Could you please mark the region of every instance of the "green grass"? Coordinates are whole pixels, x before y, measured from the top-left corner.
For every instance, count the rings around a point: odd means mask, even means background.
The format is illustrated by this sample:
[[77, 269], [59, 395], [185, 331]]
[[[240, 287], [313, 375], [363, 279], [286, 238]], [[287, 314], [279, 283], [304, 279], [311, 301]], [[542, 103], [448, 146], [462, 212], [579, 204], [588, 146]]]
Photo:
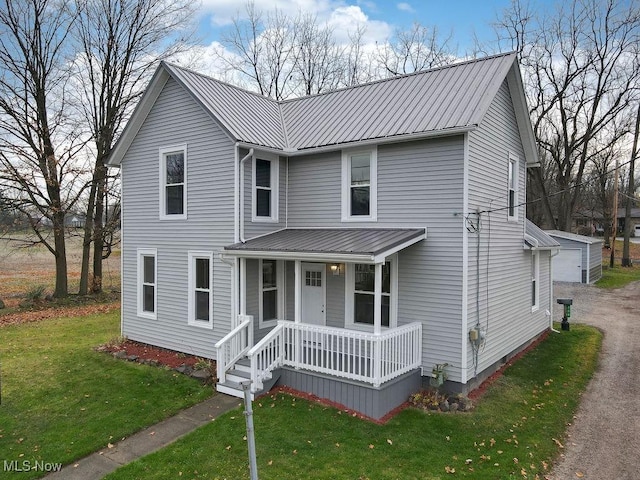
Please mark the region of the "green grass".
[[[428, 413], [414, 409], [407, 409], [382, 426], [355, 418], [344, 412], [281, 394], [264, 397], [254, 403], [258, 467], [260, 479], [442, 479], [456, 476], [475, 479], [541, 478], [559, 452], [566, 426], [571, 421], [580, 397], [597, 364], [602, 335], [596, 329], [573, 324], [570, 332], [552, 333], [547, 340], [512, 366], [488, 390], [473, 412], [452, 414]], [[249, 478], [244, 414], [238, 408], [166, 448], [119, 469], [108, 476], [108, 480], [197, 478], [218, 479], [244, 479]]]
[[[93, 351], [94, 347], [115, 337], [119, 332], [119, 311], [108, 314], [52, 320], [0, 328], [1, 403], [0, 408], [0, 461], [30, 461], [32, 465], [37, 461], [66, 464], [117, 441], [211, 395], [212, 389], [173, 371], [117, 360], [106, 354]], [[27, 472], [19, 477], [25, 479], [39, 476], [38, 472]]]
[[607, 289], [611, 289], [623, 287], [632, 282], [636, 281], [640, 281], [640, 265], [635, 264], [631, 267], [622, 267], [617, 265], [612, 268], [603, 265], [602, 276], [596, 283], [596, 286]]

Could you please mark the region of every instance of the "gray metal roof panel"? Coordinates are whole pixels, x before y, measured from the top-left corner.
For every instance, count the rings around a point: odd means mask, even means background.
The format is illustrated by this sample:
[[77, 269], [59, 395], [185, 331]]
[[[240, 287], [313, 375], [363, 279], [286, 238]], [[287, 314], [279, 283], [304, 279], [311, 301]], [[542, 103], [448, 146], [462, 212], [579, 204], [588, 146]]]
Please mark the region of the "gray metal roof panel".
[[558, 248], [561, 246], [558, 242], [532, 222], [527, 219], [525, 225], [525, 234], [529, 236], [534, 239], [538, 243], [537, 247], [542, 248]]
[[412, 240], [418, 241], [425, 236], [425, 229], [388, 229], [346, 228], [344, 229], [286, 229], [225, 247], [226, 251], [264, 252], [267, 256], [269, 252], [308, 253], [326, 254], [369, 255], [374, 256], [383, 253]]
[[548, 230], [544, 232], [551, 237], [556, 237], [571, 240], [582, 243], [588, 244], [603, 243], [603, 238], [595, 238], [557, 230]]
[[164, 63], [166, 67], [175, 79], [182, 83], [198, 100], [204, 108], [210, 112], [216, 118], [235, 140], [243, 141], [248, 143], [282, 149], [286, 146], [284, 132], [278, 103], [266, 97], [236, 87], [181, 67]]
[[235, 140], [278, 149], [305, 149], [406, 135], [473, 127], [479, 124], [498, 88], [515, 62], [515, 54], [511, 53], [451, 65], [347, 88], [327, 93], [278, 102], [256, 94], [174, 65], [164, 64], [173, 77], [187, 87], [203, 106], [213, 115]]

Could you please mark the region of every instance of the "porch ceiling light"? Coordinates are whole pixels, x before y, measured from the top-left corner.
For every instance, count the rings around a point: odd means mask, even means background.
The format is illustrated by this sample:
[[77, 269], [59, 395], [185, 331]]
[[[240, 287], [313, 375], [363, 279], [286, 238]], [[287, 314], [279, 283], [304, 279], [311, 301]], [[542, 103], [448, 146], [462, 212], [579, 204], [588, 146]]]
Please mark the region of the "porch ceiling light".
[[330, 268], [334, 276], [339, 276], [340, 274], [340, 264], [331, 264]]

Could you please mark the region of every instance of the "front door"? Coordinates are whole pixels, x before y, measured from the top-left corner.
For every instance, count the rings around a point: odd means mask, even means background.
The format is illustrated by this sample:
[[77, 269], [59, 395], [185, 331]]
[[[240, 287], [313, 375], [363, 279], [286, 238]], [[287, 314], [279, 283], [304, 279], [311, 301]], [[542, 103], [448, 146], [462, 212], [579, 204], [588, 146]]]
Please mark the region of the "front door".
[[325, 304], [325, 264], [313, 263], [302, 263], [302, 322], [311, 324], [326, 325]]

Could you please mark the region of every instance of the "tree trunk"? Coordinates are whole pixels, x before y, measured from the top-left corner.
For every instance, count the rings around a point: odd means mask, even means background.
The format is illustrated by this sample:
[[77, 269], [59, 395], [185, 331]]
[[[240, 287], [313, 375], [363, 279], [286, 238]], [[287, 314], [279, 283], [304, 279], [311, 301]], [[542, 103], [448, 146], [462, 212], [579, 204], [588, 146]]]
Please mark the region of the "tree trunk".
[[95, 208], [96, 187], [96, 183], [93, 181], [90, 191], [87, 209], [86, 212], [84, 229], [83, 242], [82, 258], [80, 282], [79, 291], [79, 295], [88, 295], [89, 263], [90, 253], [92, 241], [94, 212]]
[[631, 210], [635, 193], [635, 181], [634, 177], [635, 163], [640, 132], [640, 103], [636, 115], [633, 143], [629, 167], [629, 175], [625, 206], [625, 225], [623, 251], [622, 261], [621, 265], [624, 267], [628, 267], [632, 266], [632, 262], [630, 256], [631, 216]]
[[104, 236], [104, 230], [103, 226], [104, 220], [104, 211], [107, 206], [105, 201], [106, 191], [106, 168], [100, 158], [96, 166], [95, 185], [96, 183], [96, 195], [93, 237], [94, 250], [93, 253], [93, 279], [91, 289], [93, 293], [100, 293], [102, 290], [102, 276]]
[[58, 211], [53, 216], [53, 229], [55, 249], [55, 261], [56, 271], [55, 288], [53, 296], [57, 298], [62, 298], [68, 296], [67, 268], [66, 253], [64, 222], [65, 213], [62, 211]]

